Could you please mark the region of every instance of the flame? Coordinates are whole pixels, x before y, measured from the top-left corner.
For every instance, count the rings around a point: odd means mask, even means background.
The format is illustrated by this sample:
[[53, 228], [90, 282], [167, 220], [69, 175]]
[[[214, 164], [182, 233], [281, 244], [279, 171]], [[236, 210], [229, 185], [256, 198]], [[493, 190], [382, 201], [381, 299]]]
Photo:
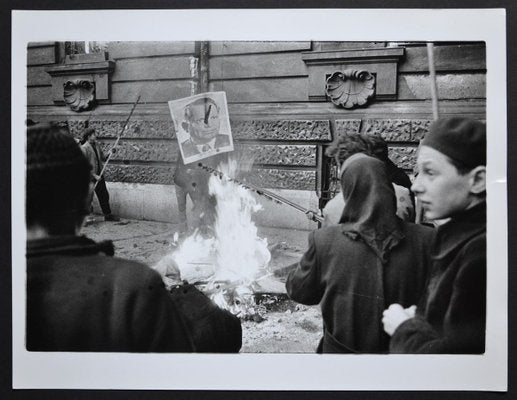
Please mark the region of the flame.
[[[253, 295], [252, 284], [268, 273], [267, 269], [271, 256], [266, 238], [260, 238], [251, 216], [262, 208], [249, 191], [225, 177], [211, 176], [209, 180], [209, 194], [216, 196], [216, 218], [213, 228], [214, 236], [207, 238], [196, 232], [184, 240], [172, 255], [180, 270], [182, 279], [194, 284], [195, 279], [209, 281], [207, 288], [212, 300], [219, 306], [239, 316], [251, 315], [256, 312]], [[228, 177], [236, 176], [239, 166], [237, 160], [230, 158], [229, 162], [219, 165], [218, 169]], [[226, 282], [225, 286], [214, 283], [216, 282]]]
[[[217, 201], [216, 212], [217, 216], [214, 227], [216, 242], [216, 271], [215, 280], [241, 281], [246, 284], [253, 282], [262, 269], [266, 268], [271, 258], [267, 245], [267, 239], [262, 239], [258, 237], [256, 226], [252, 220], [252, 214], [258, 211], [262, 208], [253, 197], [250, 192], [241, 186], [227, 179], [212, 176], [209, 181], [209, 193], [215, 195]], [[231, 158], [228, 164], [218, 166], [226, 176], [234, 176], [237, 171], [237, 161]]]
[[215, 246], [216, 242], [215, 238], [206, 238], [194, 231], [194, 234], [186, 238], [177, 249], [173, 252], [172, 257], [180, 270], [182, 279], [194, 284], [194, 280], [199, 280], [211, 278], [215, 272], [215, 267], [212, 260], [215, 252]]

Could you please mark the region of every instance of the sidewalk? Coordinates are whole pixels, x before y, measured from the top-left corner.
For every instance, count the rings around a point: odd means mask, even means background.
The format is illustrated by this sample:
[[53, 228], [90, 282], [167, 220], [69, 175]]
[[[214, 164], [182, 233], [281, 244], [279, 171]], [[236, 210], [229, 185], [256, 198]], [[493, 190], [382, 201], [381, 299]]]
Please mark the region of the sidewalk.
[[[81, 233], [96, 241], [107, 240], [113, 241], [115, 248], [115, 256], [139, 261], [152, 265], [172, 250], [171, 243], [178, 229], [178, 225], [170, 223], [138, 220], [122, 219], [118, 222], [104, 222], [102, 215], [95, 215], [93, 221], [83, 228]], [[307, 244], [308, 231], [265, 227], [258, 227], [259, 236], [267, 239], [270, 247], [276, 244], [286, 253], [293, 256], [301, 255], [306, 248]]]
[[[252, 321], [242, 321], [243, 337], [242, 353], [314, 353], [322, 333], [322, 324], [319, 306], [306, 307], [289, 300], [285, 300], [278, 303], [275, 311], [268, 311], [266, 320], [259, 323]], [[103, 217], [96, 214], [95, 220], [83, 229], [82, 233], [94, 240], [112, 240], [115, 246], [115, 256], [140, 261], [148, 265], [152, 265], [173, 249], [171, 244], [178, 225], [151, 221], [131, 220], [123, 219], [119, 222], [104, 222]], [[281, 269], [299, 260], [307, 245], [308, 231], [258, 227], [259, 237], [266, 237], [270, 248], [276, 248], [272, 251], [273, 257], [274, 269]]]

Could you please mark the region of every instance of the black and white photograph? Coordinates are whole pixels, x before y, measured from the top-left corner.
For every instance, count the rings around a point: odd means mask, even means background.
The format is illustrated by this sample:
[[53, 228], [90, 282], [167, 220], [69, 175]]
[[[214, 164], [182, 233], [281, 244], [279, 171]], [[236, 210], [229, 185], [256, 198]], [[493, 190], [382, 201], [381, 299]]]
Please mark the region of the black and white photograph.
[[[504, 30], [504, 13], [491, 10], [493, 28], [473, 31], [483, 13], [467, 13], [465, 27], [453, 21], [462, 11], [414, 10], [416, 20], [440, 20], [444, 30], [431, 36], [410, 26], [398, 31], [379, 14], [364, 10], [361, 15], [381, 22], [372, 34], [348, 28], [349, 37], [323, 21], [355, 20], [353, 15], [332, 11], [277, 10], [270, 26], [277, 35], [266, 35], [259, 27], [273, 14], [239, 11], [238, 28], [230, 36], [219, 21], [215, 29], [205, 26], [198, 32], [180, 30], [190, 19], [232, 15], [229, 10], [186, 11], [142, 16], [142, 23], [161, 27], [149, 34], [132, 32], [120, 15], [120, 26], [88, 35], [80, 27], [76, 34], [38, 27], [58, 17], [42, 12], [18, 12], [14, 21], [15, 65], [26, 65], [15, 84], [22, 82], [13, 130], [13, 162], [21, 166], [12, 187], [18, 198], [12, 229], [24, 239], [13, 245], [13, 382], [17, 388], [157, 389], [448, 390], [506, 390], [507, 318], [506, 306], [505, 96], [500, 96], [505, 47], [496, 44]], [[103, 17], [101, 10], [87, 16], [76, 10], [69, 15], [94, 23]], [[314, 21], [308, 32], [285, 28]], [[280, 379], [277, 368], [302, 372]], [[106, 371], [116, 364], [118, 373], [111, 381]], [[166, 20], [181, 20], [177, 27], [161, 26]], [[323, 371], [320, 378], [309, 379], [311, 369]], [[291, 14], [298, 23], [279, 24]], [[171, 367], [170, 375], [159, 373], [165, 364]], [[242, 26], [258, 30], [251, 37]], [[391, 10], [393, 18], [406, 18]], [[348, 378], [336, 379], [343, 370]]]

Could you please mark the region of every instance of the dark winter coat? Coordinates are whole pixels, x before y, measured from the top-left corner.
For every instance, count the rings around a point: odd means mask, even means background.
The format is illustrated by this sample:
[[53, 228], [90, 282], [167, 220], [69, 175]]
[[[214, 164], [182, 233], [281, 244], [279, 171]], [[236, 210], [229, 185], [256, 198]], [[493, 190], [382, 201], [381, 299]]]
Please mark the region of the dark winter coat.
[[287, 292], [294, 301], [309, 305], [321, 304], [324, 327], [324, 335], [320, 348], [321, 352], [357, 353], [380, 353], [388, 351], [389, 337], [384, 333], [381, 320], [383, 311], [392, 303], [401, 303], [405, 308], [417, 303], [424, 290], [429, 256], [428, 245], [432, 235], [432, 229], [414, 224], [404, 223], [405, 240], [392, 250], [387, 264], [383, 264], [364, 242], [353, 239], [343, 233], [341, 225], [316, 230], [309, 235], [309, 250], [305, 253], [296, 270], [289, 275], [287, 282]]
[[474, 354], [484, 353], [485, 347], [486, 297], [486, 202], [476, 206], [454, 217], [446, 224], [439, 227], [433, 247], [432, 256], [433, 263], [432, 273], [426, 295], [418, 308], [416, 317], [406, 321], [396, 329], [390, 343], [390, 351], [398, 353], [451, 353]]
[[88, 141], [81, 145], [81, 149], [92, 167], [92, 172], [99, 175], [106, 160], [106, 157], [101, 148], [97, 143], [92, 144]]
[[433, 232], [430, 228], [406, 223], [396, 217], [396, 203], [393, 187], [388, 178], [385, 165], [376, 159], [360, 153], [349, 158], [343, 165], [342, 183], [345, 206], [339, 225], [316, 230], [309, 235], [309, 248], [294, 271], [288, 277], [286, 286], [289, 296], [294, 300], [307, 305], [320, 304], [324, 323], [324, 335], [318, 350], [322, 352], [359, 353], [380, 353], [388, 351], [389, 339], [382, 326], [382, 313], [391, 303], [399, 303], [406, 307], [417, 303], [425, 287], [429, 258], [429, 245]]
[[159, 274], [143, 264], [105, 255], [113, 253], [113, 248], [102, 243], [98, 244], [84, 237], [69, 236], [29, 241], [27, 245], [27, 321], [26, 344], [28, 351], [167, 352], [190, 352], [195, 351], [191, 335], [177, 306], [165, 288]]

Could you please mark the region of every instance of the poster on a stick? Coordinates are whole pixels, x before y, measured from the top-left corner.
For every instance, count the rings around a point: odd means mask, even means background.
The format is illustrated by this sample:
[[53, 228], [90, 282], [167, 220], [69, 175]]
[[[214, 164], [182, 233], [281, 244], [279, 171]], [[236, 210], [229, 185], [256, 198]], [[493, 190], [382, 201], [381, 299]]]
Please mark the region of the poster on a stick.
[[184, 164], [187, 164], [207, 158], [220, 153], [233, 151], [234, 149], [225, 92], [208, 92], [168, 102], [171, 115], [173, 121], [180, 150]]

